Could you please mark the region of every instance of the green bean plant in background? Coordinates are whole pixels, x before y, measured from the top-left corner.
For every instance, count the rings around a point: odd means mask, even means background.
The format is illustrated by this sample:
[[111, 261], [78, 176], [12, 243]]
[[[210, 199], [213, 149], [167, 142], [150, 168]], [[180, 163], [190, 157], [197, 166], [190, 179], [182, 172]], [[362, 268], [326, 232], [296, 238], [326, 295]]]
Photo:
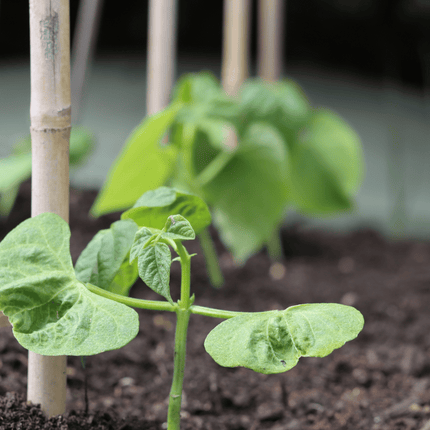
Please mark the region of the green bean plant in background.
[[[222, 241], [238, 263], [243, 263], [266, 244], [273, 259], [281, 257], [279, 231], [287, 211], [293, 209], [310, 216], [325, 216], [352, 209], [354, 205], [354, 198], [363, 177], [363, 160], [360, 139], [352, 128], [339, 116], [330, 110], [312, 108], [300, 87], [290, 79], [272, 83], [252, 79], [245, 82], [237, 99], [228, 97], [215, 77], [207, 72], [186, 75], [179, 80], [174, 90], [171, 104], [162, 111], [146, 119], [133, 131], [112, 167], [91, 211], [94, 216], [130, 208], [142, 193], [163, 185], [169, 185], [196, 194], [208, 203], [218, 232]], [[219, 286], [223, 281], [214, 247], [206, 228], [199, 235], [212, 285]], [[168, 144], [163, 143], [168, 134]]]
[[[20, 185], [31, 177], [32, 164], [31, 149], [31, 137], [30, 136], [18, 142], [13, 146], [11, 155], [0, 159], [0, 218], [7, 217], [12, 209], [19, 191]], [[69, 157], [70, 167], [76, 167], [84, 163], [94, 146], [94, 137], [85, 127], [72, 127], [70, 136]]]
[[[209, 333], [204, 342], [205, 349], [218, 364], [225, 367], [245, 367], [264, 374], [274, 374], [288, 371], [296, 365], [301, 356], [323, 357], [357, 337], [363, 327], [364, 319], [360, 312], [353, 307], [332, 303], [315, 303], [292, 306], [286, 309], [252, 313], [238, 312], [195, 305], [195, 296], [191, 292], [191, 257], [183, 243], [192, 239], [211, 223], [211, 215], [204, 201], [197, 196], [166, 187], [161, 187], [143, 194], [135, 208], [125, 212], [109, 229], [101, 231], [90, 241], [73, 268], [70, 252], [70, 228], [61, 217], [52, 213], [44, 213], [24, 221], [9, 233], [0, 244], [0, 308], [12, 323], [14, 336], [23, 347], [38, 354], [51, 356], [64, 355], [86, 356], [120, 348], [134, 339], [139, 330], [139, 317], [133, 307], [150, 310], [174, 312], [176, 316], [175, 346], [173, 379], [169, 399], [167, 422], [169, 430], [180, 430], [180, 416], [189, 320], [192, 313], [224, 320]], [[151, 289], [166, 300], [144, 300], [126, 297], [137, 276]], [[180, 299], [173, 301], [170, 284], [170, 268], [173, 261], [179, 261], [181, 268]], [[172, 260], [171, 249], [177, 256]]]

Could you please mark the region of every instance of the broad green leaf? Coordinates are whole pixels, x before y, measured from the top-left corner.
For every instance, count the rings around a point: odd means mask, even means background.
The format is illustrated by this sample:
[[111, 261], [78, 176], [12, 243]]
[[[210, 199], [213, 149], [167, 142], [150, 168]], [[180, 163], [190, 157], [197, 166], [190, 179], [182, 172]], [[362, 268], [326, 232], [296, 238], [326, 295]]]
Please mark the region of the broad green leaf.
[[20, 186], [18, 185], [14, 185], [16, 186], [13, 186], [7, 190], [0, 192], [0, 217], [5, 216], [3, 217], [7, 217], [10, 213], [14, 205], [17, 196], [19, 192]]
[[307, 146], [296, 146], [293, 150], [291, 156], [291, 172], [290, 177], [291, 193], [291, 197], [294, 203], [301, 212], [308, 214], [315, 215], [330, 214], [337, 211], [344, 211], [352, 208], [352, 204], [351, 200], [341, 188], [333, 173], [326, 168], [317, 153]]
[[152, 290], [166, 298], [171, 303], [173, 303], [170, 293], [170, 285], [169, 287], [170, 275], [171, 255], [168, 245], [158, 242], [154, 245], [150, 245], [145, 248], [141, 248], [138, 255], [138, 267], [139, 275], [145, 284], [149, 286]]
[[133, 286], [139, 276], [138, 275], [138, 270], [136, 261], [132, 263], [129, 262], [129, 255], [127, 255], [115, 277], [109, 287], [109, 291], [126, 296], [128, 296], [130, 288]]
[[75, 271], [77, 279], [85, 284], [90, 283], [106, 290], [111, 291], [110, 286], [121, 267], [128, 254], [133, 243], [135, 234], [138, 229], [137, 225], [131, 220], [121, 220], [113, 223], [109, 229], [102, 230], [98, 232], [82, 252], [77, 261], [75, 267]]
[[130, 209], [121, 215], [121, 219], [133, 219], [138, 225], [162, 230], [165, 224], [167, 217], [173, 214], [177, 214], [181, 215], [188, 220], [196, 234], [197, 234], [211, 223], [211, 216], [206, 204], [202, 199], [194, 195], [181, 191], [166, 187], [160, 187], [158, 189], [144, 193], [138, 200], [132, 209]]
[[165, 225], [166, 231], [162, 233], [162, 237], [166, 237], [175, 240], [191, 240], [195, 239], [195, 233], [190, 223], [183, 216], [179, 215], [172, 215], [168, 217]]
[[71, 129], [69, 151], [69, 159], [71, 165], [75, 165], [82, 164], [87, 158], [93, 149], [95, 144], [95, 139], [93, 134], [87, 129], [83, 127], [72, 127]]
[[53, 213], [45, 213], [25, 221], [9, 233], [0, 244], [0, 307], [11, 322], [16, 339], [25, 348], [42, 355], [93, 355], [105, 351], [120, 348], [129, 342], [138, 334], [138, 314], [129, 307], [91, 293], [75, 276], [69, 249], [70, 231], [66, 222]]
[[185, 104], [200, 103], [204, 103], [220, 97], [226, 98], [225, 93], [222, 89], [217, 78], [210, 72], [205, 71], [198, 73], [192, 73], [186, 74], [179, 79], [173, 90], [173, 101], [181, 102]]
[[298, 145], [306, 145], [315, 151], [329, 171], [333, 172], [340, 185], [344, 192], [351, 196], [357, 191], [362, 180], [364, 168], [362, 148], [360, 138], [354, 130], [338, 115], [328, 110], [323, 109], [316, 110], [311, 119], [304, 129], [299, 133], [298, 140]]
[[174, 103], [162, 111], [146, 119], [136, 128], [128, 139], [125, 146], [109, 171], [107, 179], [91, 210], [92, 214], [98, 216], [102, 214], [131, 207], [144, 192], [158, 187], [164, 184], [172, 173], [174, 166], [177, 150], [171, 144], [161, 148], [159, 142], [171, 126], [183, 104]]
[[285, 372], [295, 366], [301, 356], [310, 357], [324, 357], [347, 342], [355, 338], [363, 328], [364, 320], [360, 312], [349, 306], [337, 304], [305, 304], [288, 308], [283, 311], [274, 311], [245, 314], [226, 320], [213, 329], [206, 338], [204, 345], [206, 350], [219, 365], [226, 367], [233, 367], [242, 366], [260, 373], [268, 374]]
[[31, 175], [31, 165], [32, 167], [31, 154], [26, 152], [25, 154], [11, 155], [5, 158], [0, 159], [0, 192], [8, 191], [13, 187], [21, 185], [20, 183], [28, 179]]
[[18, 155], [19, 155], [32, 152], [31, 151], [31, 136], [30, 134], [25, 137], [25, 138], [21, 139], [14, 143], [12, 150], [13, 154]]
[[[216, 149], [216, 145], [213, 145], [213, 141], [211, 141], [211, 137], [205, 132], [200, 129], [196, 129], [196, 132], [194, 138], [194, 143], [191, 149], [192, 151], [192, 159], [193, 169], [196, 177], [223, 151]], [[223, 133], [221, 133], [220, 137], [224, 138], [225, 137]], [[225, 139], [223, 143], [225, 146]]]
[[282, 133], [288, 145], [293, 132], [302, 126], [306, 121], [310, 112], [310, 106], [308, 100], [299, 86], [291, 80], [285, 80], [277, 82], [270, 82], [254, 79], [248, 81], [241, 87], [240, 94], [240, 107], [246, 123], [261, 121], [265, 121], [276, 127]]
[[351, 198], [356, 191], [362, 179], [363, 171], [362, 151], [359, 137], [338, 115], [326, 110], [321, 110], [315, 112], [308, 124], [301, 130], [291, 152], [291, 176], [292, 196], [299, 209], [303, 212], [313, 214], [326, 214], [349, 209], [353, 206]]
[[229, 127], [238, 123], [241, 112], [238, 104], [235, 100], [228, 97], [217, 79], [210, 72], [199, 72], [201, 73], [188, 74], [181, 78], [175, 88], [174, 93], [174, 99], [182, 102], [186, 105], [179, 114], [176, 121], [181, 124], [187, 124], [195, 126], [197, 129], [205, 133], [211, 145], [218, 149], [225, 148], [225, 138]]
[[207, 140], [215, 149], [222, 150], [226, 150], [226, 140], [229, 134], [229, 130], [233, 126], [224, 120], [215, 118], [206, 117], [201, 119], [195, 124], [198, 130], [202, 132], [206, 136]]
[[241, 142], [232, 159], [218, 175], [204, 187], [206, 201], [213, 207], [214, 221], [222, 240], [238, 262], [244, 262], [251, 255], [259, 250], [268, 240], [283, 218], [285, 208], [289, 200], [287, 160], [288, 156], [286, 146], [280, 136], [273, 127], [261, 123], [251, 126]]

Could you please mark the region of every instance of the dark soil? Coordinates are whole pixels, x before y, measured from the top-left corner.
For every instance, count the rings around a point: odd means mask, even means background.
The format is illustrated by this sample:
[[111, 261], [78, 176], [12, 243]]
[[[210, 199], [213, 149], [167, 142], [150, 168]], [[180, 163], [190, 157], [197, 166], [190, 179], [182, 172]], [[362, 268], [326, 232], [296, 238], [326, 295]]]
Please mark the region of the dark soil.
[[[303, 231], [299, 228], [291, 228], [283, 233], [286, 259], [282, 262], [285, 272], [282, 279], [274, 279], [282, 270], [275, 270], [264, 252], [252, 257], [244, 267], [234, 268], [227, 253], [218, 245], [226, 281], [225, 288], [214, 290], [208, 283], [201, 253], [193, 259], [192, 289], [199, 305], [242, 311], [260, 311], [285, 308], [292, 305], [310, 302], [337, 302], [355, 306], [365, 317], [365, 328], [358, 338], [324, 358], [302, 358], [297, 366], [284, 374], [266, 376], [241, 368], [220, 368], [203, 349], [203, 340], [219, 320], [194, 315], [190, 320], [187, 362], [184, 389], [182, 429], [218, 430], [303, 429], [430, 430], [430, 243], [414, 241], [389, 242], [373, 231], [364, 230], [345, 235]], [[88, 382], [89, 414], [85, 413], [85, 374], [78, 357], [68, 358], [67, 414], [46, 421], [39, 408], [24, 402], [26, 391], [27, 352], [14, 340], [10, 327], [0, 330], [0, 429], [165, 429], [168, 395], [171, 381], [175, 314], [140, 311], [140, 335], [123, 349], [88, 357], [86, 373]], [[72, 235], [71, 251], [74, 261], [95, 233], [117, 219], [118, 213], [95, 220], [86, 215], [97, 192], [72, 190], [70, 220]], [[30, 187], [26, 182], [8, 222], [0, 224], [0, 239], [18, 223], [30, 216]], [[132, 289], [131, 296], [155, 299], [157, 295], [139, 282]], [[174, 293], [177, 297], [180, 277], [179, 264], [173, 263], [171, 279]], [[188, 250], [199, 252], [198, 243], [192, 243]]]

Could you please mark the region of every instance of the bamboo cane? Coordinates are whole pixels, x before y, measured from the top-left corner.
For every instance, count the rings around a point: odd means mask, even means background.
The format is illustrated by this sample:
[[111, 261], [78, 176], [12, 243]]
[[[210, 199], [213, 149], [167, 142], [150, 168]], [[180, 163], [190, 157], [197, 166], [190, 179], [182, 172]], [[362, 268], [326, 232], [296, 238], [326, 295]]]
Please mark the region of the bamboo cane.
[[166, 107], [169, 102], [170, 94], [173, 84], [175, 71], [176, 55], [176, 4], [177, 0], [150, 0], [149, 4], [148, 25], [148, 43], [147, 66], [147, 80], [146, 103], [147, 115], [152, 115]]
[[[32, 150], [32, 217], [44, 212], [52, 212], [61, 216], [64, 220], [68, 221], [69, 203], [69, 156], [68, 152], [71, 123], [70, 66], [69, 13], [69, 0], [30, 0], [31, 107], [30, 105]], [[65, 411], [66, 395], [66, 356], [48, 357], [29, 352], [27, 399], [33, 403], [40, 403], [43, 411], [49, 416], [60, 414]]]
[[222, 71], [222, 85], [227, 94], [233, 96], [237, 95], [239, 89], [244, 80], [248, 77], [249, 39], [250, 0], [224, 0], [223, 48]]
[[98, 34], [100, 20], [103, 4], [103, 0], [81, 0], [79, 4], [78, 17], [77, 17], [75, 33], [72, 50], [73, 56], [71, 75], [72, 100], [73, 112], [72, 119], [73, 124], [77, 124], [82, 116], [81, 112], [81, 108], [86, 77], [92, 61]]
[[[258, 9], [258, 43], [257, 64], [259, 77], [267, 81], [275, 82], [281, 77], [282, 69], [282, 62], [284, 45], [283, 42], [284, 36], [283, 21], [285, 2], [284, 0], [259, 0]], [[282, 259], [283, 251], [279, 231], [277, 228], [266, 245], [272, 261], [276, 261]]]
[[259, 0], [258, 21], [258, 75], [263, 79], [269, 81], [275, 81], [280, 78], [282, 71], [282, 64], [284, 44], [284, 37], [285, 31], [283, 27], [285, 2], [284, 0]]

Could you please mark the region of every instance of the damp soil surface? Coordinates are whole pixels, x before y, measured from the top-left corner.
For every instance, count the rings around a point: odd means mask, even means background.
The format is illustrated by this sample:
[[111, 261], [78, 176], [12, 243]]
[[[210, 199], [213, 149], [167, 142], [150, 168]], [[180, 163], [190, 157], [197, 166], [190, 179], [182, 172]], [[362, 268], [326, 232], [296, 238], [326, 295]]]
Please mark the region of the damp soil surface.
[[[284, 374], [262, 375], [243, 368], [222, 368], [215, 363], [203, 348], [203, 340], [219, 320], [193, 315], [190, 321], [182, 413], [182, 430], [264, 430], [303, 429], [430, 430], [430, 243], [415, 241], [389, 242], [372, 230], [361, 230], [345, 235], [316, 231], [306, 231], [296, 226], [282, 231], [285, 259], [274, 267], [264, 251], [256, 255], [242, 267], [235, 267], [218, 240], [217, 245], [226, 282], [222, 289], [216, 290], [209, 285], [198, 243], [190, 243], [188, 251], [199, 253], [192, 261], [192, 290], [196, 296], [196, 304], [239, 311], [261, 311], [285, 308], [296, 304], [318, 302], [336, 302], [355, 306], [364, 314], [365, 326], [358, 338], [324, 358], [301, 358], [297, 366]], [[68, 357], [67, 413], [47, 421], [38, 407], [26, 403], [27, 353], [15, 340], [9, 327], [0, 330], [0, 429], [166, 429], [167, 397], [171, 384], [175, 314], [137, 310], [141, 319], [139, 335], [123, 349], [88, 357], [85, 372], [78, 357]], [[95, 191], [72, 190], [70, 200], [71, 252], [74, 261], [95, 233], [119, 218], [119, 213], [96, 219], [89, 219], [88, 211], [96, 195]], [[24, 183], [11, 217], [0, 224], [0, 239], [19, 223], [30, 216], [30, 184]], [[158, 299], [140, 280], [131, 290], [131, 297]], [[178, 295], [180, 278], [179, 263], [172, 263], [171, 281], [174, 298]], [[86, 380], [88, 404], [85, 393]]]

